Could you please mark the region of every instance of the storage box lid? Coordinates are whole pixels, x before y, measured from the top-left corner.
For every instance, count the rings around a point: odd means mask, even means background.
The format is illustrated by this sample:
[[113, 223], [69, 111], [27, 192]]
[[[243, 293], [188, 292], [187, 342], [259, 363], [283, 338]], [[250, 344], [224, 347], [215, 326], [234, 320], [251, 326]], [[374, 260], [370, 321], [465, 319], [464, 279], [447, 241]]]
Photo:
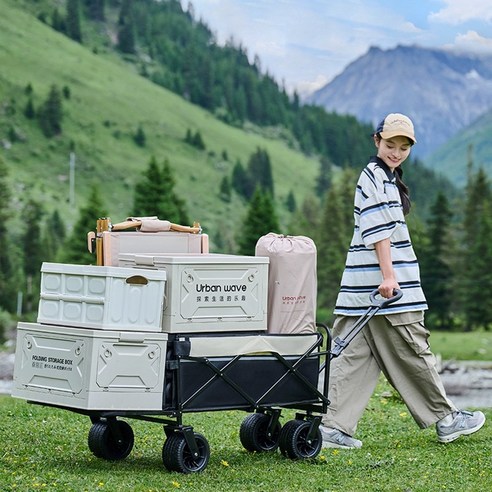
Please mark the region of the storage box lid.
[[81, 265], [43, 262], [41, 269], [41, 273], [80, 275], [97, 276], [109, 277], [130, 278], [140, 276], [148, 280], [157, 280], [159, 281], [166, 280], [166, 272], [161, 270], [154, 270], [119, 267], [107, 266]]
[[132, 254], [128, 253], [119, 255], [119, 260], [128, 264], [132, 264], [144, 266], [156, 266], [170, 264], [184, 264], [188, 265], [192, 264], [196, 265], [211, 264], [215, 265], [226, 264], [269, 264], [269, 257], [216, 254], [190, 254], [154, 255]]
[[63, 337], [64, 335], [71, 336], [88, 337], [94, 339], [98, 338], [105, 339], [115, 339], [120, 342], [133, 343], [140, 343], [153, 340], [164, 341], [168, 340], [168, 334], [160, 332], [137, 331], [115, 330], [105, 330], [77, 327], [57, 325], [53, 325], [41, 323], [19, 322], [17, 325], [17, 331], [27, 331], [32, 333], [36, 333], [52, 337], [57, 336]]

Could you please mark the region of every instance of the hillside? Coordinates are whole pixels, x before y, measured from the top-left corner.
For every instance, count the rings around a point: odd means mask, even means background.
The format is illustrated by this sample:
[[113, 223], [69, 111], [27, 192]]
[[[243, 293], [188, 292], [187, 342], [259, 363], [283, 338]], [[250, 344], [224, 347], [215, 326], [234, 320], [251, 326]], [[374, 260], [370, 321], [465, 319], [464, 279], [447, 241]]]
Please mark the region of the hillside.
[[440, 148], [426, 159], [427, 165], [435, 170], [436, 173], [450, 177], [456, 186], [461, 187], [466, 183], [467, 177], [467, 168], [465, 164], [471, 158], [476, 171], [480, 166], [486, 171], [489, 176], [492, 176], [492, 110], [490, 110]]
[[[256, 131], [247, 132], [224, 124], [207, 112], [137, 74], [132, 67], [114, 57], [102, 57], [53, 30], [18, 7], [14, 0], [0, 0], [0, 57], [2, 64], [0, 75], [0, 126], [1, 154], [8, 165], [15, 196], [14, 202], [19, 211], [25, 198], [32, 197], [43, 202], [48, 210], [57, 208], [67, 221], [75, 219], [77, 207], [83, 206], [90, 187], [97, 183], [103, 193], [107, 213], [117, 222], [131, 212], [134, 184], [154, 154], [160, 163], [167, 158], [175, 172], [178, 190], [188, 203], [190, 217], [200, 222], [213, 239], [215, 230], [237, 231], [246, 206], [236, 196], [230, 205], [219, 200], [219, 184], [223, 176], [229, 174], [238, 158], [244, 164], [257, 147], [265, 148], [271, 157], [279, 215], [286, 221], [288, 216], [282, 205], [289, 191], [293, 190], [298, 204], [312, 191], [319, 168], [318, 161], [293, 150], [281, 139], [266, 138]], [[26, 119], [22, 113], [28, 99], [24, 89], [30, 84], [32, 88], [34, 105], [40, 105], [45, 99], [52, 85], [68, 88], [70, 97], [63, 100], [63, 134], [50, 140], [44, 137], [35, 121]], [[69, 153], [73, 145], [76, 155], [76, 209], [68, 207], [68, 173]], [[199, 151], [183, 142], [187, 129], [201, 132], [207, 151]], [[147, 143], [143, 148], [136, 145], [132, 137], [140, 125], [144, 131]], [[221, 159], [225, 151], [228, 160]], [[7, 137], [14, 132], [16, 139]]]
[[361, 121], [371, 122], [374, 126], [388, 112], [403, 112], [412, 117], [416, 125], [418, 144], [413, 151], [419, 156], [425, 158], [459, 132], [471, 124], [492, 107], [492, 56], [482, 56], [411, 46], [399, 46], [393, 49], [384, 50], [374, 47], [352, 63], [334, 80], [310, 96], [309, 101], [321, 105], [327, 110], [354, 115]]

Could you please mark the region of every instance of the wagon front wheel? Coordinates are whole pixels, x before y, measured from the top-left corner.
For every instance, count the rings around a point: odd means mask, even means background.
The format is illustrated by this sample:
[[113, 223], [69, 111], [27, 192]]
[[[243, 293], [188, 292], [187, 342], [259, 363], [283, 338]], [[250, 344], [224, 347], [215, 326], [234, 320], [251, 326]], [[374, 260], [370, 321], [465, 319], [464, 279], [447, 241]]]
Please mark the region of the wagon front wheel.
[[110, 423], [106, 421], [99, 421], [93, 424], [89, 432], [88, 439], [88, 445], [90, 450], [96, 457], [112, 461], [121, 460], [127, 457], [130, 453], [134, 444], [134, 434], [132, 428], [126, 421], [116, 420]]
[[322, 436], [319, 427], [314, 436], [310, 436], [311, 422], [297, 419], [289, 421], [285, 424], [281, 432], [280, 441], [280, 449], [283, 455], [296, 460], [314, 458], [318, 455], [322, 447]]
[[210, 456], [210, 450], [208, 442], [204, 436], [198, 433], [193, 434], [196, 445], [196, 450], [194, 453], [188, 444], [184, 435], [180, 431], [170, 435], [164, 443], [162, 451], [162, 459], [165, 467], [170, 471], [176, 471], [182, 473], [190, 473], [201, 472], [207, 467]]

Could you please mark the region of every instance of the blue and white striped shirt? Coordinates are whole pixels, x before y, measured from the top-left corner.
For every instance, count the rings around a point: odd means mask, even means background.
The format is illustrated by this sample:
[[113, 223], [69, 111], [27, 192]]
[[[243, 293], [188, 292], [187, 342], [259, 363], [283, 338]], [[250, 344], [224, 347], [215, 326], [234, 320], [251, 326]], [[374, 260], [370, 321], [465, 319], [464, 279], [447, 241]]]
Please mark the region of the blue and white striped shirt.
[[334, 313], [338, 315], [359, 316], [365, 312], [370, 304], [368, 295], [382, 283], [382, 276], [374, 244], [390, 237], [392, 262], [397, 280], [404, 296], [398, 301], [384, 309], [380, 310], [378, 315], [426, 310], [427, 306], [425, 297], [421, 287], [419, 267], [411, 242], [404, 216], [399, 192], [394, 174], [380, 158], [374, 157], [362, 172], [357, 183], [354, 202], [354, 217], [355, 223], [354, 232], [348, 254]]

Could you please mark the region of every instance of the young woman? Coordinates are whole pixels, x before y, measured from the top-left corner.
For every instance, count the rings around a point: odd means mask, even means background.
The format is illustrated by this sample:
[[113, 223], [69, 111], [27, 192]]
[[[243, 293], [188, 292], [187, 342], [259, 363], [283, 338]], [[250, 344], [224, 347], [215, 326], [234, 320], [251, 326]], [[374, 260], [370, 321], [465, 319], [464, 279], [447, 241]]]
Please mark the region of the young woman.
[[402, 298], [378, 312], [338, 358], [333, 359], [330, 374], [329, 406], [321, 427], [324, 447], [360, 448], [363, 443], [353, 437], [359, 420], [376, 386], [381, 370], [389, 382], [399, 393], [417, 424], [423, 429], [435, 423], [439, 442], [451, 442], [461, 436], [478, 431], [484, 424], [485, 418], [482, 412], [461, 411], [448, 399], [436, 368], [436, 360], [428, 345], [429, 334], [424, 325], [424, 312], [428, 307], [421, 287], [418, 262], [413, 250], [405, 219], [411, 205], [406, 185], [402, 181], [401, 165], [407, 159], [416, 140], [412, 121], [405, 115], [394, 113], [386, 116], [373, 135], [378, 156], [372, 158], [361, 174], [355, 191], [354, 210], [355, 227], [335, 308], [334, 336], [339, 336], [351, 327], [358, 316], [364, 313], [369, 306], [369, 293], [376, 289], [385, 298], [391, 298], [395, 289], [403, 290]]

